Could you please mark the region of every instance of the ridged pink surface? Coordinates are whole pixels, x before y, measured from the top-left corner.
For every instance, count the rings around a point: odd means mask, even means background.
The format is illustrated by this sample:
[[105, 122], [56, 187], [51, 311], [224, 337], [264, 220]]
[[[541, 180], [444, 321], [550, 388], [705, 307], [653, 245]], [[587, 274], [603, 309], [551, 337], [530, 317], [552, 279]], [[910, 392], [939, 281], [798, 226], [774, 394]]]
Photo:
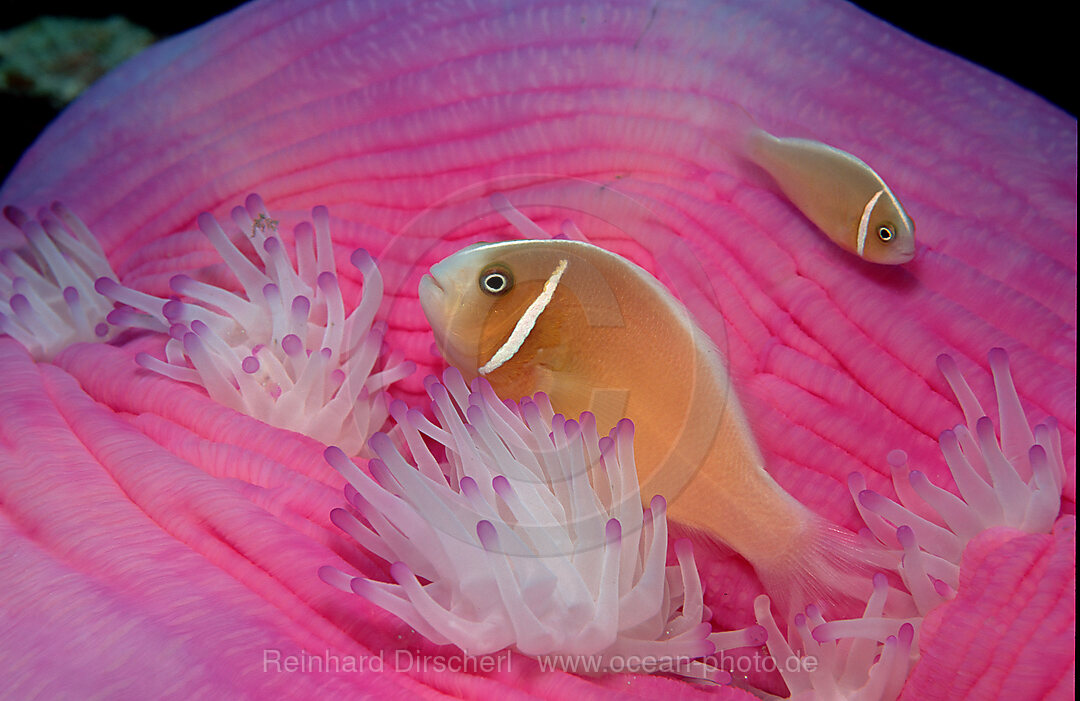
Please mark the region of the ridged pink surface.
[[[773, 475], [805, 504], [846, 527], [859, 525], [844, 482], [853, 469], [866, 473], [870, 487], [891, 494], [884, 455], [899, 447], [933, 480], [949, 483], [935, 437], [962, 419], [934, 362], [943, 350], [953, 354], [995, 419], [985, 351], [1006, 347], [1025, 410], [1035, 422], [1054, 415], [1061, 423], [1069, 474], [1064, 511], [1075, 512], [1076, 121], [1000, 78], [927, 46], [840, 2], [774, 3], [349, 3], [258, 2], [147, 51], [92, 88], [41, 136], [0, 191], [0, 201], [29, 209], [59, 197], [97, 232], [126, 284], [162, 295], [175, 271], [200, 272], [217, 260], [193, 222], [203, 209], [223, 217], [251, 191], [259, 192], [286, 226], [318, 203], [330, 206], [342, 275], [357, 284], [344, 254], [362, 244], [375, 254], [387, 280], [389, 340], [422, 366], [401, 395], [415, 400], [425, 371], [440, 366], [416, 298], [416, 282], [429, 265], [468, 242], [514, 235], [486, 198], [500, 191], [552, 234], [568, 216], [601, 244], [653, 270], [685, 302], [724, 350]], [[5, 532], [3, 584], [23, 597], [4, 611], [1, 654], [14, 661], [27, 691], [71, 658], [96, 671], [88, 688], [165, 683], [154, 664], [171, 665], [177, 696], [198, 689], [267, 688], [299, 698], [317, 689], [413, 692], [417, 684], [453, 694], [507, 693], [508, 685], [550, 697], [622, 689], [621, 682], [521, 673], [505, 678], [363, 676], [272, 679], [242, 666], [267, 646], [352, 649], [397, 645], [392, 619], [318, 582], [313, 570], [345, 552], [326, 516], [340, 487], [311, 442], [234, 417], [194, 427], [217, 409], [191, 391], [144, 380], [123, 352], [85, 346], [34, 370], [14, 343], [3, 342], [1, 511]], [[918, 257], [902, 269], [866, 265], [828, 242], [784, 200], [733, 168], [725, 148], [736, 104], [775, 133], [816, 138], [858, 154], [889, 182], [917, 223]], [[717, 551], [698, 558], [718, 621], [746, 623], [754, 590], [745, 568]], [[170, 658], [127, 663], [138, 650], [183, 648], [184, 665]], [[670, 680], [637, 680], [644, 693], [694, 693]], [[54, 620], [36, 627], [16, 613], [31, 607]], [[189, 432], [235, 449], [193, 443]], [[1006, 605], [1024, 606], [1025, 590], [1016, 590]], [[40, 593], [45, 582], [59, 583], [51, 599]], [[1021, 538], [1014, 549], [1042, 547]]]
[[965, 551], [958, 598], [936, 609], [925, 621], [920, 633], [925, 652], [922, 660], [906, 686], [904, 699], [923, 700], [968, 698], [991, 699], [1073, 699], [1075, 674], [1076, 518], [1070, 515], [1057, 522], [1053, 534], [1028, 535], [1002, 528], [988, 530], [971, 543]]

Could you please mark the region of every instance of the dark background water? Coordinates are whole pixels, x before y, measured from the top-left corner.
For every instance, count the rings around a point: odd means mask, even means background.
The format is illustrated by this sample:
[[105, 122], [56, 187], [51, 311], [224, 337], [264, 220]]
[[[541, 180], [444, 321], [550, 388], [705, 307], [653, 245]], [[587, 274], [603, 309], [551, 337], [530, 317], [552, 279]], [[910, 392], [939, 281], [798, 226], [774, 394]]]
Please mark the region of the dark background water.
[[[1028, 3], [1008, 12], [990, 8], [988, 3], [916, 2], [912, 0], [864, 1], [854, 4], [931, 44], [964, 57], [1031, 90], [1075, 116], [1076, 112], [1075, 56], [1071, 50], [1075, 22], [1065, 18], [1060, 11], [1052, 12], [1050, 3]], [[42, 0], [13, 8], [10, 0], [0, 0], [0, 31], [44, 15], [102, 17], [119, 14], [163, 37], [188, 30], [243, 3], [232, 1], [200, 3], [169, 3], [166, 11], [158, 4], [132, 0], [101, 0], [97, 2], [62, 0]], [[58, 112], [47, 100], [11, 96], [0, 92], [0, 119], [4, 128], [0, 144], [0, 178], [6, 178], [17, 159]]]

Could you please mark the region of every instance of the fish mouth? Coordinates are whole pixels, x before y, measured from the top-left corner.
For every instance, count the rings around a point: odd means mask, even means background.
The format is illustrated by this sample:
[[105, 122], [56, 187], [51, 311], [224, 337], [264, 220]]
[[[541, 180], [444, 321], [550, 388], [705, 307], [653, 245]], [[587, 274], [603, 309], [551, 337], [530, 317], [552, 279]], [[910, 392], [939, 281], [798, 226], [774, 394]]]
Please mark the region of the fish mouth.
[[421, 277], [420, 285], [421, 295], [425, 287], [429, 288], [433, 287], [438, 290], [438, 292], [445, 294], [446, 290], [433, 275], [426, 274]]
[[421, 308], [432, 330], [437, 345], [444, 357], [450, 358], [447, 353], [453, 351], [450, 335], [451, 329], [451, 318], [456, 307], [460, 302], [460, 290], [455, 277], [456, 268], [447, 265], [445, 260], [431, 266], [429, 273], [422, 276], [418, 288], [418, 295]]
[[449, 266], [448, 262], [444, 260], [437, 263], [431, 266], [428, 273], [423, 276], [420, 283], [422, 290], [425, 286], [432, 292], [436, 291], [443, 296], [447, 295], [455, 287], [451, 280], [455, 279], [453, 274], [455, 269]]
[[434, 275], [425, 274], [420, 281], [418, 289], [418, 296], [422, 310], [437, 338], [444, 332], [444, 321], [448, 296], [446, 288], [442, 285]]
[[905, 249], [899, 253], [898, 257], [898, 261], [900, 264], [909, 262], [915, 258], [916, 254], [916, 249], [913, 245], [909, 248]]

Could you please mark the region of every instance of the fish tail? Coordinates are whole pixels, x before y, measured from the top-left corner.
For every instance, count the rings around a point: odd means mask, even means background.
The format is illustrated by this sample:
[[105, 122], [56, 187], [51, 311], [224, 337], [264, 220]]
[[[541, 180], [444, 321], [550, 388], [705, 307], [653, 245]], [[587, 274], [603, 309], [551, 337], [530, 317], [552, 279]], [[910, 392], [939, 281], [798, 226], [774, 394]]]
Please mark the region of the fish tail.
[[755, 155], [763, 138], [769, 136], [746, 110], [740, 106], [733, 107], [732, 132], [734, 150], [741, 158], [752, 161], [756, 161]]
[[896, 573], [898, 563], [894, 555], [866, 543], [853, 534], [814, 515], [785, 553], [771, 560], [753, 563], [756, 572], [780, 613], [788, 620], [811, 604], [816, 605], [831, 619], [859, 617], [873, 591], [873, 575], [879, 572], [886, 574], [892, 586], [885, 608], [890, 615], [899, 616], [914, 615], [915, 610], [910, 596], [896, 586], [900, 581]]
[[720, 145], [730, 159], [740, 161], [744, 160], [753, 161], [753, 154], [760, 136], [765, 134], [753, 118], [741, 105], [729, 104], [714, 110], [707, 123], [702, 125], [713, 141]]
[[777, 139], [759, 126], [755, 119], [740, 105], [730, 104], [717, 111], [706, 132], [718, 159], [714, 172], [711, 176], [711, 183], [721, 197], [728, 196], [736, 181], [732, 180], [731, 172], [761, 187], [769, 187], [774, 179], [768, 168], [768, 145]]

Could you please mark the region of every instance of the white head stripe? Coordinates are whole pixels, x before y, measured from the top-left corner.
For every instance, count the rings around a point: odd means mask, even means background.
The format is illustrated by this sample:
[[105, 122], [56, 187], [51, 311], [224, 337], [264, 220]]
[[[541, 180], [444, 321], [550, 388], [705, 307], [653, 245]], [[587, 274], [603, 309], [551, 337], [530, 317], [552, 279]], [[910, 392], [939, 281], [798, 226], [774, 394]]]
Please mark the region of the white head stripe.
[[883, 194], [885, 190], [879, 190], [869, 201], [864, 208], [860, 221], [858, 230], [857, 249], [857, 254], [861, 257], [863, 254], [868, 233], [869, 218], [877, 201]]
[[540, 295], [531, 303], [519, 319], [506, 342], [497, 350], [489, 361], [479, 368], [479, 374], [485, 375], [493, 371], [512, 358], [520, 348], [532, 330], [539, 316], [550, 302], [561, 278], [567, 267], [568, 259], [562, 259], [554, 271], [545, 283]]

